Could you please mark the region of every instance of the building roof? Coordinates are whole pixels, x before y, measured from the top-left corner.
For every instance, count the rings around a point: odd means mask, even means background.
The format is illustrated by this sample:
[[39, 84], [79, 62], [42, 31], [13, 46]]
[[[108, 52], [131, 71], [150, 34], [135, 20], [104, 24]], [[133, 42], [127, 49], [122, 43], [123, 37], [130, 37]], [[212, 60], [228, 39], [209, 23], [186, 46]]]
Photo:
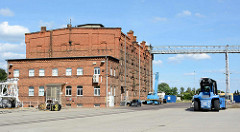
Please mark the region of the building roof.
[[106, 57], [115, 61], [119, 62], [119, 59], [116, 58], [111, 56], [78, 56], [74, 57], [60, 57], [46, 58], [34, 58], [20, 59], [6, 59], [6, 61], [26, 61], [41, 60], [49, 60], [64, 59], [74, 59], [89, 58], [105, 58]]

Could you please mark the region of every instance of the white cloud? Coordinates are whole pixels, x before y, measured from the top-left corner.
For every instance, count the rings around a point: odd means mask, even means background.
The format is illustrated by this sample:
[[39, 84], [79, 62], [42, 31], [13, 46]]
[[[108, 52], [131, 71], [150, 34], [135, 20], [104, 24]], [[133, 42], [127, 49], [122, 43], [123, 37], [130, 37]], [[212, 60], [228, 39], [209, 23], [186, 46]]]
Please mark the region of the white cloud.
[[190, 72], [192, 73], [184, 73], [185, 76], [193, 76], [197, 74], [194, 72]]
[[25, 27], [17, 25], [9, 25], [8, 22], [3, 22], [1, 23], [0, 24], [0, 39], [4, 41], [8, 41], [13, 42], [22, 41], [24, 38], [25, 33], [29, 32], [29, 29]]
[[2, 43], [0, 43], [0, 67], [4, 69], [6, 69], [7, 63], [5, 60], [8, 59], [19, 59], [26, 58], [25, 53], [25, 51], [26, 47], [24, 42], [23, 42], [19, 44]]
[[204, 18], [205, 16], [199, 13], [195, 13], [195, 16], [200, 18]]
[[26, 57], [25, 54], [22, 54], [10, 52], [6, 52], [2, 54], [2, 57], [8, 59], [21, 59]]
[[6, 8], [2, 8], [1, 10], [0, 8], [0, 15], [5, 16], [14, 16], [14, 14], [10, 9]]
[[21, 52], [25, 52], [26, 47], [25, 43], [16, 44], [4, 43], [0, 43], [0, 51], [1, 53], [8, 52], [13, 52], [17, 53]]
[[180, 17], [191, 16], [192, 14], [189, 10], [185, 10], [181, 12], [176, 15]]
[[158, 22], [162, 22], [167, 21], [167, 18], [163, 17], [154, 17], [153, 20], [153, 22], [156, 22], [154, 23]]
[[180, 62], [186, 59], [199, 60], [210, 59], [211, 57], [209, 55], [205, 54], [179, 54], [173, 57], [169, 57], [168, 60], [172, 62]]
[[153, 60], [153, 64], [157, 65], [161, 65], [162, 63], [162, 61], [160, 60]]

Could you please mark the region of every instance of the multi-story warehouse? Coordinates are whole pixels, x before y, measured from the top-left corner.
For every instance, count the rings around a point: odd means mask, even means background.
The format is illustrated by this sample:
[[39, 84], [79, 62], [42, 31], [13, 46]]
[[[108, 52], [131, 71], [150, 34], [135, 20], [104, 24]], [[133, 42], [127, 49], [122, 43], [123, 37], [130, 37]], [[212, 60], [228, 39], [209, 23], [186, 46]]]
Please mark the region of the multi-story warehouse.
[[[41, 32], [25, 33], [26, 53], [26, 59], [15, 59], [7, 60], [8, 64], [8, 68], [9, 78], [19, 78], [18, 84], [19, 90], [19, 99], [23, 102], [24, 106], [35, 106], [46, 101], [51, 98], [52, 99], [57, 100], [64, 106], [79, 107], [77, 106], [90, 107], [98, 106], [102, 107], [119, 105], [121, 101], [137, 98], [145, 99], [152, 85], [152, 57], [148, 47], [143, 40], [139, 45], [133, 31], [129, 31], [127, 35], [122, 32], [120, 28], [107, 28], [100, 24], [93, 24], [79, 25], [73, 28], [70, 24], [65, 28], [50, 30], [46, 30], [46, 27], [41, 27]], [[139, 80], [140, 82], [140, 89], [139, 86]]]

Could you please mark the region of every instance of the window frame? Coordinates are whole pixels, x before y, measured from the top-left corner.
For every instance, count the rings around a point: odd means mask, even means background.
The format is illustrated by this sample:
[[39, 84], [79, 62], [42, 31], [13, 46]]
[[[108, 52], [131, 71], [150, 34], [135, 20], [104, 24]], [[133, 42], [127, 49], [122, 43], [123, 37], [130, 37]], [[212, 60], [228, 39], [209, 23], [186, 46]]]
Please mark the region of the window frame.
[[[100, 92], [101, 94], [100, 90], [100, 86], [94, 86], [94, 96], [100, 96]], [[96, 91], [96, 95], [95, 93]]]
[[[39, 96], [44, 96], [45, 94], [44, 95], [45, 90], [44, 92], [44, 86], [39, 86], [38, 95]], [[44, 93], [40, 95], [40, 92], [42, 92]], [[43, 89], [43, 91], [40, 91], [40, 89]]]
[[[65, 96], [72, 96], [72, 86], [69, 85], [65, 87]], [[69, 93], [70, 90], [70, 95]]]
[[[45, 69], [39, 69], [39, 76], [45, 76]], [[40, 73], [40, 71], [41, 71], [41, 72]], [[43, 71], [43, 72], [42, 73], [42, 71]]]
[[[72, 68], [66, 68], [66, 76], [72, 76]], [[71, 71], [68, 71], [69, 70]], [[69, 73], [70, 73], [70, 74], [69, 75]]]
[[[34, 87], [33, 86], [29, 86], [28, 91], [28, 96], [34, 96]], [[29, 93], [31, 92], [31, 94]], [[30, 90], [31, 88], [31, 91]]]
[[35, 75], [35, 70], [33, 69], [29, 69], [29, 77], [34, 77]]
[[[13, 73], [13, 77], [19, 77], [20, 75], [20, 70], [18, 69], [14, 69]], [[18, 71], [17, 75], [16, 72], [16, 71]]]
[[110, 68], [110, 75], [112, 76], [113, 75], [112, 72], [112, 68]]
[[[52, 76], [58, 76], [58, 68], [52, 68]], [[56, 70], [56, 73], [54, 73], [54, 70]]]
[[[79, 85], [77, 87], [77, 96], [83, 96], [83, 86]], [[79, 93], [80, 90], [80, 95]]]
[[[83, 69], [84, 68], [80, 67], [78, 68], [77, 69], [77, 75], [79, 76], [83, 75]], [[79, 75], [79, 73], [80, 73], [80, 74]]]
[[94, 67], [94, 75], [100, 75], [100, 67]]

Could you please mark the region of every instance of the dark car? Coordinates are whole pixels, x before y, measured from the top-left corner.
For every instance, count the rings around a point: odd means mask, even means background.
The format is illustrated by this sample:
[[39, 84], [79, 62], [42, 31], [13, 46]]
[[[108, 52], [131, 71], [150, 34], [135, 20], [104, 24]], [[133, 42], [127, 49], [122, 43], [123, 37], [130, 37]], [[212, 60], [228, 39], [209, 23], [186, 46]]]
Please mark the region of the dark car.
[[142, 105], [141, 100], [135, 99], [133, 99], [130, 104], [130, 106], [135, 106], [136, 107], [140, 106], [141, 108], [141, 103]]

